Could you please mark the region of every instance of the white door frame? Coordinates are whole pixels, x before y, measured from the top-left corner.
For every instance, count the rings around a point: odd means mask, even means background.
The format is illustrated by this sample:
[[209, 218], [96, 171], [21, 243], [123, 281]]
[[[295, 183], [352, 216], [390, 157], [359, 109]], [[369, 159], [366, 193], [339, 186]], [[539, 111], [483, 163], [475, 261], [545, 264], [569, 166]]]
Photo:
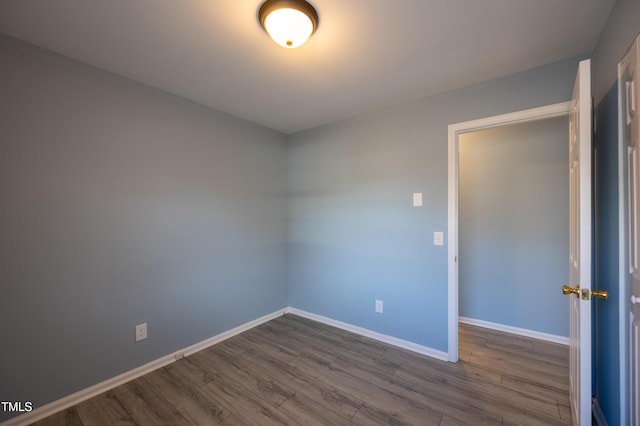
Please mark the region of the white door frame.
[[461, 134], [508, 125], [531, 122], [565, 116], [569, 114], [571, 107], [571, 102], [565, 102], [491, 117], [448, 125], [448, 362], [458, 362], [458, 301], [458, 220], [459, 138]]

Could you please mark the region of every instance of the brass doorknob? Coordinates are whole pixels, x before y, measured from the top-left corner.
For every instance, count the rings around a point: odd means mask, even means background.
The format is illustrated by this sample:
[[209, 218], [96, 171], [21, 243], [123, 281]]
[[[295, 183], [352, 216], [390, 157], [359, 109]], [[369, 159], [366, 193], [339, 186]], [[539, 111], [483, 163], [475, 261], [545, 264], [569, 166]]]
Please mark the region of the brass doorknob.
[[562, 291], [563, 295], [575, 294], [577, 298], [578, 297], [579, 297], [580, 288], [579, 285], [574, 288], [565, 285], [562, 286]]
[[591, 293], [592, 297], [596, 297], [601, 299], [603, 300], [607, 300], [608, 298], [608, 291], [606, 290], [592, 290]]

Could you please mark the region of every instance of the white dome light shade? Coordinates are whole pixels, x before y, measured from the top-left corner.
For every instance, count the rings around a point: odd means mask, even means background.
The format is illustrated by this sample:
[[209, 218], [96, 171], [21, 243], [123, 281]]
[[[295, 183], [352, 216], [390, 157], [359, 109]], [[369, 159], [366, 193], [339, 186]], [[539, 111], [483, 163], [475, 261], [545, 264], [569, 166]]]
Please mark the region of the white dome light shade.
[[284, 47], [291, 48], [295, 48], [305, 43], [313, 31], [313, 26], [311, 21], [308, 16], [298, 10], [285, 8], [276, 10], [272, 12], [266, 17], [264, 25], [267, 32], [276, 43]]
[[314, 33], [317, 26], [318, 18], [316, 12], [310, 4], [303, 0], [268, 0], [264, 2], [259, 11], [259, 19], [264, 29], [276, 43], [286, 48], [295, 48], [305, 43], [308, 38]]

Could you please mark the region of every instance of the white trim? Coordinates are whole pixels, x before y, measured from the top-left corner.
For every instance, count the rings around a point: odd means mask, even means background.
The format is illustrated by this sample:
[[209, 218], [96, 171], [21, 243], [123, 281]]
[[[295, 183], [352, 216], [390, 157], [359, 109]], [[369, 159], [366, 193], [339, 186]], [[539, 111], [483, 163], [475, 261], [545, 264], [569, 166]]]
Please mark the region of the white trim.
[[444, 361], [447, 361], [447, 353], [442, 351], [408, 341], [383, 334], [357, 326], [305, 311], [296, 308], [288, 307], [286, 312], [338, 328], [357, 334], [376, 340], [404, 349]]
[[448, 242], [448, 355], [447, 360], [450, 362], [458, 362], [458, 324], [459, 308], [458, 303], [459, 299], [458, 292], [458, 264], [457, 260], [458, 248], [458, 180], [459, 146], [458, 141], [459, 133], [455, 126], [449, 125], [449, 131], [448, 154], [448, 234], [447, 238]]
[[494, 116], [449, 125], [449, 131], [453, 130], [458, 134], [466, 133], [481, 130], [508, 125], [531, 122], [560, 117], [568, 115], [571, 107], [571, 101], [559, 103], [520, 111]]
[[487, 321], [463, 317], [459, 317], [459, 322], [466, 324], [490, 329], [499, 331], [523, 336], [564, 345], [569, 345], [569, 338], [564, 336], [550, 334], [533, 330], [516, 327]]
[[448, 125], [448, 273], [448, 350], [447, 361], [457, 362], [458, 358], [458, 265], [457, 261], [458, 251], [458, 175], [459, 135], [465, 133], [501, 126], [535, 121], [559, 117], [568, 115], [571, 107], [571, 101], [495, 116]]
[[130, 381], [170, 364], [183, 357], [188, 356], [273, 319], [283, 315], [288, 309], [281, 309], [251, 321], [190, 346], [159, 358], [143, 365], [67, 396], [40, 407], [32, 411], [0, 423], [0, 426], [10, 426], [27, 425], [49, 416]]

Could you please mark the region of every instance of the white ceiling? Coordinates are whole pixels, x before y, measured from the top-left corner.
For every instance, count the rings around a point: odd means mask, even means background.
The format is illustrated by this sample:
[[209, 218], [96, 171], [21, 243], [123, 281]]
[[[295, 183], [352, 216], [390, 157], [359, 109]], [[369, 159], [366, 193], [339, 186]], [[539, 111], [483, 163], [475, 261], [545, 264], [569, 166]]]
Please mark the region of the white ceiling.
[[0, 0], [0, 32], [222, 111], [286, 133], [291, 133], [347, 118], [392, 105], [503, 76], [592, 51], [615, 0], [311, 0], [320, 17], [319, 28], [307, 44], [297, 49], [285, 49], [272, 42], [258, 24], [256, 14], [262, 0]]

